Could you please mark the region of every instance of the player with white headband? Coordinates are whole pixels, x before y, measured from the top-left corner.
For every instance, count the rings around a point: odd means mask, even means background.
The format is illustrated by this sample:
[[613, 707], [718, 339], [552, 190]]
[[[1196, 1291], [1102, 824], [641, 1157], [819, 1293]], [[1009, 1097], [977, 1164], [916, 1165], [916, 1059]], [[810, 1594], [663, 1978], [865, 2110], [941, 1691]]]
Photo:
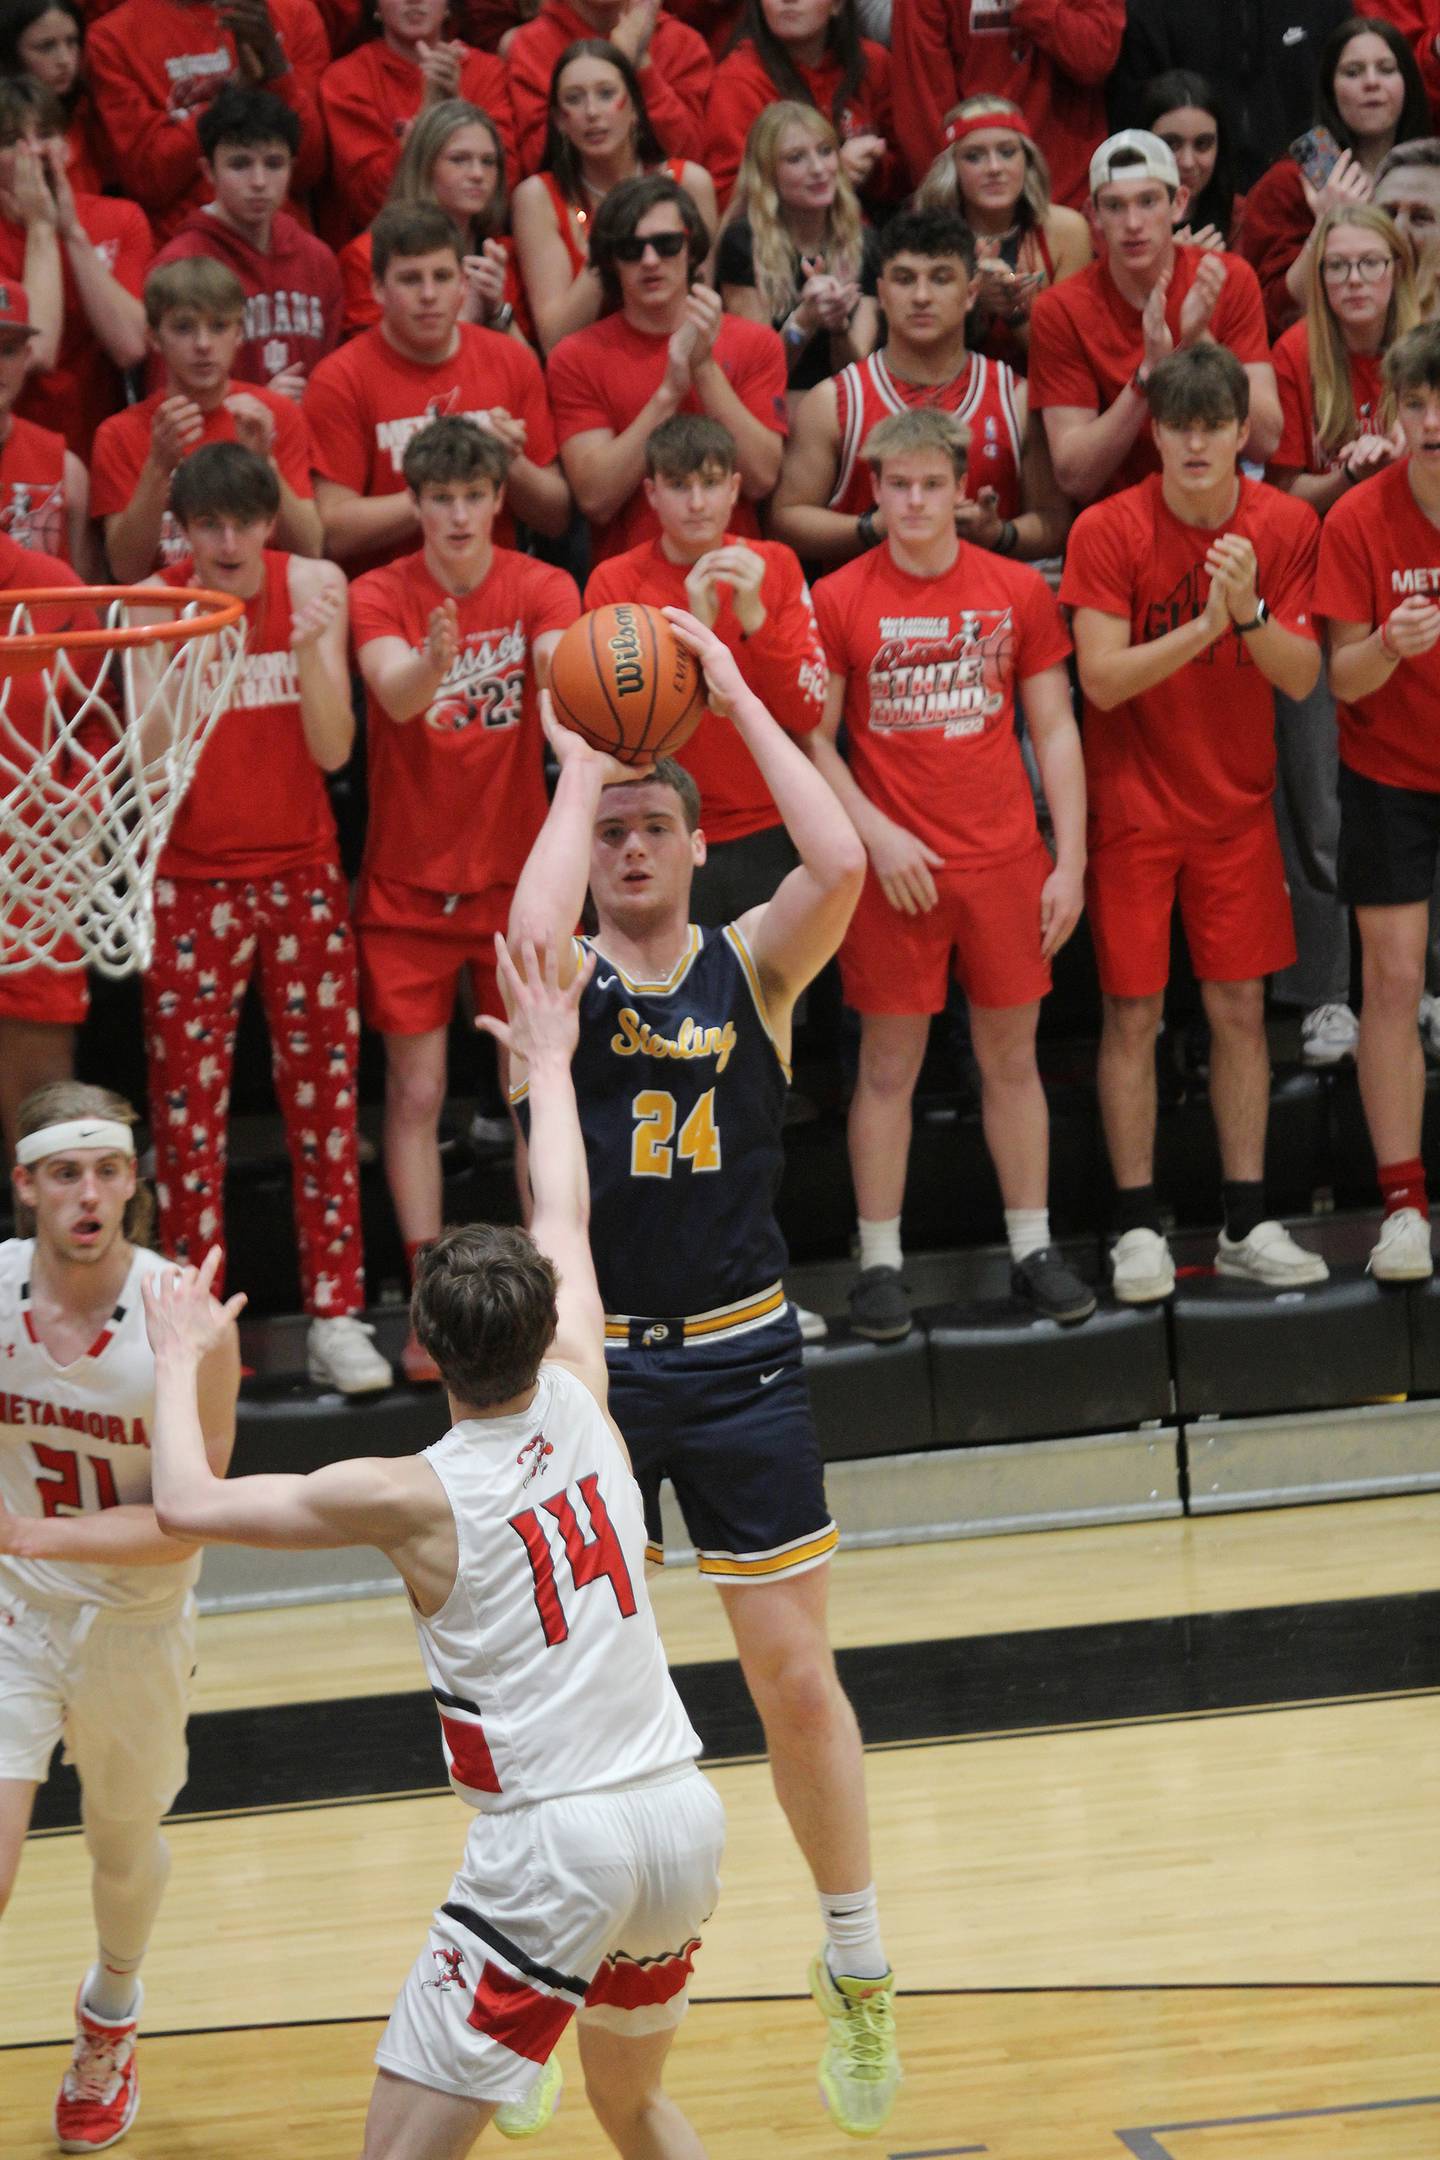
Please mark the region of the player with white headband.
[[[105, 1089], [63, 1080], [36, 1090], [20, 1105], [14, 1184], [20, 1236], [0, 1243], [0, 1911], [9, 1897], [37, 1791], [60, 1738], [79, 1775], [99, 1948], [76, 1998], [76, 2044], [55, 2105], [55, 2136], [63, 2151], [97, 2152], [125, 2135], [140, 2101], [135, 2046], [141, 1999], [139, 1970], [167, 1877], [170, 1857], [159, 1826], [186, 1778], [185, 1726], [195, 1651], [197, 1548], [162, 1533], [151, 1501], [150, 1436], [154, 1421], [154, 1362], [146, 1335], [140, 1285], [169, 1266], [144, 1246], [154, 1199], [138, 1181], [131, 1106]], [[233, 1445], [240, 1358], [233, 1323], [206, 1359], [199, 1384], [207, 1459], [222, 1476]]]

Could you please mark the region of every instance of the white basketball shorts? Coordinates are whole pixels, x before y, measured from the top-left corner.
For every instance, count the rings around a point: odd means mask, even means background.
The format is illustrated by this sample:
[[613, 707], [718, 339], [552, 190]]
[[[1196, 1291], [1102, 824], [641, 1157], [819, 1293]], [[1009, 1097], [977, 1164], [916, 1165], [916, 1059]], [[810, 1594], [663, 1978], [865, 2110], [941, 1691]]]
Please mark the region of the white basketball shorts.
[[673, 2028], [685, 2014], [690, 1968], [718, 1893], [725, 1813], [717, 1791], [692, 1764], [643, 1783], [475, 1816], [461, 1865], [380, 2039], [375, 2062], [394, 2074], [447, 2093], [496, 2104], [525, 2098], [572, 2016], [636, 2037]]
[[59, 1610], [28, 1603], [8, 1592], [0, 1596], [0, 1778], [44, 1782], [58, 1740], [80, 1777], [88, 1810], [110, 1822], [157, 1821], [168, 1811], [185, 1782], [188, 1764], [185, 1730], [196, 1651], [196, 1614], [193, 1596], [173, 1615], [132, 1619], [92, 1604]]

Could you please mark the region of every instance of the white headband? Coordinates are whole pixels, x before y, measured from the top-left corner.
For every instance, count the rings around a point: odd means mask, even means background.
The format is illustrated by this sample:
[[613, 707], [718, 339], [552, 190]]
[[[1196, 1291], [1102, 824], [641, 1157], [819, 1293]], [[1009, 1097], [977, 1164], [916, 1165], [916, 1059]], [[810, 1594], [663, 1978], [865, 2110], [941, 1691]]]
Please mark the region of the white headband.
[[71, 1149], [101, 1149], [133, 1156], [135, 1152], [133, 1132], [129, 1125], [120, 1121], [96, 1117], [84, 1117], [49, 1125], [21, 1139], [14, 1150], [17, 1163], [26, 1167], [42, 1158]]

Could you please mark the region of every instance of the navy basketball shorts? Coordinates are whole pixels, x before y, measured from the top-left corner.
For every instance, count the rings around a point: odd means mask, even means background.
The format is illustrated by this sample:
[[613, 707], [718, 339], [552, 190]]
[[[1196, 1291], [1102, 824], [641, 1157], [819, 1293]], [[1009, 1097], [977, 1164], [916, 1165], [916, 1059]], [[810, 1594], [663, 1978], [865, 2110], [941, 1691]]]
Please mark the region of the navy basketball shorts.
[[772, 1581], [805, 1572], [828, 1560], [839, 1540], [825, 1500], [822, 1461], [804, 1374], [799, 1326], [789, 1305], [771, 1322], [715, 1339], [607, 1344], [610, 1412], [626, 1441], [645, 1505], [648, 1560], [663, 1562], [659, 1493], [662, 1480], [669, 1477], [697, 1552], [700, 1572], [722, 1581]]

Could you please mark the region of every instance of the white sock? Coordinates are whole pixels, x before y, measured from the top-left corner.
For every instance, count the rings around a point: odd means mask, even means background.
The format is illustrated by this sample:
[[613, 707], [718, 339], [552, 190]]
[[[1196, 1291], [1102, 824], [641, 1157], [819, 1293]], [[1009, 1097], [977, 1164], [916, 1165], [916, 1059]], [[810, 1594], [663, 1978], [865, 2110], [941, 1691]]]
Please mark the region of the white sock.
[[900, 1235], [901, 1216], [881, 1220], [858, 1218], [860, 1250], [859, 1260], [862, 1272], [877, 1266], [887, 1266], [899, 1271], [903, 1265]]
[[827, 1935], [827, 1961], [832, 1977], [842, 1974], [851, 1978], [876, 1979], [884, 1977], [890, 1969], [879, 1934], [877, 1896], [873, 1883], [861, 1891], [818, 1895]]
[[118, 1969], [102, 1950], [85, 1983], [83, 1998], [85, 2009], [108, 2022], [124, 2021], [133, 2011], [138, 1995], [137, 1975], [139, 1962], [126, 1963]]
[[1006, 1231], [1013, 1263], [1018, 1264], [1031, 1254], [1048, 1246], [1050, 1242], [1050, 1232], [1048, 1208], [1030, 1209], [1007, 1209], [1005, 1213]]

